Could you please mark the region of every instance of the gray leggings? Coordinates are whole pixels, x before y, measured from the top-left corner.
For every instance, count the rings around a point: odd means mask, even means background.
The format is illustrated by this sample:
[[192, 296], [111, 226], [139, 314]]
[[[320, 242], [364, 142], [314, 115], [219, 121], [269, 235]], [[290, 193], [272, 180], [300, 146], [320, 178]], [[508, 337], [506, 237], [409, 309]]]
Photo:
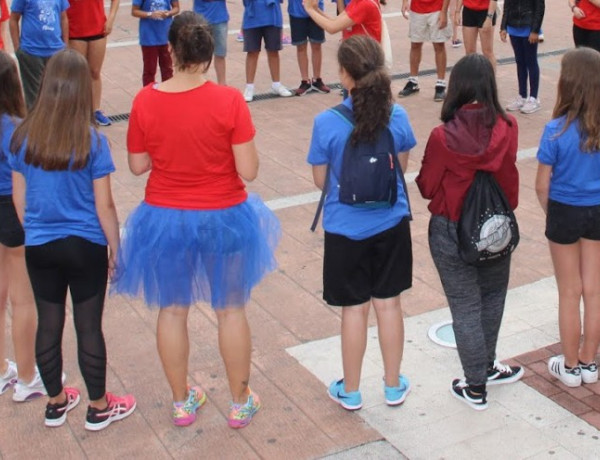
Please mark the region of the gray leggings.
[[471, 385], [485, 385], [487, 380], [487, 369], [496, 357], [496, 345], [503, 314], [510, 270], [510, 257], [505, 258], [490, 266], [478, 267], [464, 263], [460, 258], [458, 252], [456, 224], [441, 216], [432, 216], [429, 225], [429, 242], [431, 254], [439, 274], [451, 312], [458, 351], [467, 383]]

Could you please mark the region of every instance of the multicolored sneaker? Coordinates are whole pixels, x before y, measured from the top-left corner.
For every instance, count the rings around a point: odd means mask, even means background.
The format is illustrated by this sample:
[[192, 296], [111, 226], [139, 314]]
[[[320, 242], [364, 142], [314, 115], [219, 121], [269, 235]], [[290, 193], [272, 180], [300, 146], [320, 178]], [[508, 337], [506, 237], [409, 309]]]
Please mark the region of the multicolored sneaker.
[[302, 80], [300, 85], [299, 86], [295, 91], [295, 95], [298, 96], [302, 96], [306, 94], [311, 91], [312, 91], [313, 88], [310, 82], [306, 80]]
[[253, 417], [261, 407], [261, 403], [259, 397], [249, 389], [250, 392], [246, 404], [239, 404], [231, 403], [229, 416], [228, 417], [228, 423], [229, 427], [237, 429], [247, 426], [251, 421]]
[[206, 395], [199, 386], [188, 387], [188, 396], [185, 402], [173, 402], [173, 423], [177, 426], [190, 426], [196, 419], [196, 411], [205, 403], [207, 399]]
[[290, 45], [292, 44], [292, 40], [290, 36], [283, 34], [282, 33], [281, 44], [284, 45]]
[[327, 94], [331, 92], [330, 88], [326, 85], [324, 83], [321, 78], [317, 78], [312, 80], [312, 84], [311, 85], [313, 89], [322, 94]]
[[384, 392], [387, 405], [391, 406], [395, 406], [399, 405], [403, 403], [410, 392], [411, 388], [410, 381], [403, 375], [399, 375], [399, 386], [395, 387], [389, 387], [384, 385]]
[[340, 379], [331, 383], [328, 390], [328, 394], [330, 398], [340, 404], [344, 409], [352, 411], [362, 409], [362, 397], [360, 391], [356, 391], [347, 393], [345, 390], [344, 380]]
[[7, 359], [6, 360], [7, 369], [3, 375], [0, 375], [0, 395], [4, 393], [11, 388], [13, 388], [17, 382], [18, 375], [16, 363]]
[[124, 419], [125, 418], [132, 414], [136, 407], [136, 399], [131, 395], [126, 395], [122, 397], [118, 397], [106, 391], [107, 408], [103, 409], [98, 409], [88, 406], [85, 428], [90, 431], [99, 431], [109, 426], [112, 422]]
[[66, 421], [67, 417], [67, 413], [77, 406], [80, 401], [80, 393], [77, 389], [69, 387], [63, 387], [66, 397], [65, 403], [59, 404], [52, 404], [48, 403], [46, 406], [45, 415], [45, 426], [52, 427], [58, 427], [63, 425]]
[[524, 369], [519, 366], [512, 366], [506, 365], [497, 360], [495, 360], [489, 367], [487, 371], [487, 385], [496, 385], [515, 382], [521, 379], [524, 373]]
[[[14, 402], [26, 402], [48, 394], [37, 368], [33, 380], [29, 383], [25, 383], [19, 379], [14, 386], [14, 390], [12, 398]], [[64, 373], [63, 375], [63, 384], [64, 382]]]

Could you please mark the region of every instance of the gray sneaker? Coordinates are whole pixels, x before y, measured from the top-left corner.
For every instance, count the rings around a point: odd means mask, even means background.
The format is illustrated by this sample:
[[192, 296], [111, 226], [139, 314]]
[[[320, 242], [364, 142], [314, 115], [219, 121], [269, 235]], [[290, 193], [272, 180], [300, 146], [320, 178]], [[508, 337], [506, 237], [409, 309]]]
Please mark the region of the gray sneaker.
[[527, 99], [527, 100], [520, 109], [520, 112], [524, 114], [529, 114], [534, 113], [540, 110], [541, 109], [541, 105], [539, 99], [538, 99], [531, 97]]
[[517, 96], [505, 107], [507, 111], [518, 111], [522, 108], [526, 101], [526, 99], [520, 96]]
[[398, 94], [399, 97], [406, 97], [416, 93], [420, 91], [420, 87], [419, 86], [416, 82], [409, 80], [406, 84], [404, 88]]

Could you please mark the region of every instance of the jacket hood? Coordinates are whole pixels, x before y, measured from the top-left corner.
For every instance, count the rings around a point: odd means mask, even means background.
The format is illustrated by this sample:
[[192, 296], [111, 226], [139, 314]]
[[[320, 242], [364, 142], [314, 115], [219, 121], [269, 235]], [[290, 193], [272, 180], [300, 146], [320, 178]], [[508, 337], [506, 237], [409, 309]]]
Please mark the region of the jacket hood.
[[[456, 161], [457, 167], [472, 169], [480, 169], [493, 172], [499, 169], [506, 154], [510, 152], [512, 147], [510, 142], [507, 142], [510, 127], [506, 121], [499, 115], [493, 127], [487, 127], [489, 115], [485, 107], [479, 104], [471, 104], [461, 107], [456, 113], [452, 120], [444, 124], [445, 141], [449, 150], [456, 154]], [[517, 122], [510, 116], [512, 123]]]

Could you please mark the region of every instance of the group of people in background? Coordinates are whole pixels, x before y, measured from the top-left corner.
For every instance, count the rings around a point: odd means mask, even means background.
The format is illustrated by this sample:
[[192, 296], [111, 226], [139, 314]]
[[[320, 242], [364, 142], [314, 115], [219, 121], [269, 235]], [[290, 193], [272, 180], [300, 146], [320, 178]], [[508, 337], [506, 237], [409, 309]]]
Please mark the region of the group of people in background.
[[[223, 28], [192, 11], [180, 13], [177, 1], [166, 2], [152, 11], [140, 0], [133, 1], [132, 13], [142, 21], [156, 21], [167, 32], [167, 43], [155, 39], [156, 28], [145, 29], [143, 46], [145, 87], [134, 98], [127, 135], [128, 165], [133, 175], [149, 174], [143, 202], [128, 216], [121, 236], [109, 178], [115, 169], [106, 137], [99, 130], [99, 72], [116, 12], [86, 18], [87, 27], [76, 28], [79, 11], [70, 19], [67, 0], [57, 0], [46, 16], [34, 15], [46, 27], [36, 30], [31, 8], [35, 1], [13, 0], [10, 23], [22, 77], [10, 55], [0, 51], [0, 138], [0, 359], [4, 360], [6, 297], [11, 301], [15, 361], [0, 362], [0, 394], [13, 389], [13, 400], [21, 402], [46, 394], [45, 425], [60, 427], [82, 399], [78, 389], [66, 385], [61, 353], [67, 291], [72, 299], [79, 365], [89, 398], [84, 427], [95, 432], [134, 413], [137, 402], [132, 395], [118, 396], [106, 391], [106, 347], [101, 325], [108, 278], [112, 293], [143, 297], [149, 308], [158, 308], [156, 347], [172, 394], [172, 422], [177, 426], [190, 426], [207, 398], [201, 387], [187, 383], [190, 348], [187, 325], [191, 304], [210, 303], [218, 323], [218, 344], [232, 397], [227, 420], [231, 428], [247, 427], [262, 405], [260, 397], [250, 388], [251, 336], [245, 309], [253, 289], [276, 265], [274, 254], [282, 233], [278, 220], [257, 195], [247, 194], [244, 181], [253, 181], [259, 172], [254, 128], [247, 102], [253, 94], [251, 85], [244, 92], [209, 81], [205, 75], [214, 59], [225, 79]], [[344, 32], [337, 54], [340, 80], [347, 94], [342, 106], [353, 115], [350, 123], [329, 110], [316, 116], [308, 156], [316, 187], [328, 189], [324, 207], [323, 300], [342, 309], [342, 378], [331, 383], [327, 394], [348, 411], [362, 408], [360, 380], [371, 303], [376, 313], [384, 370], [383, 395], [388, 406], [401, 406], [412, 388], [407, 375], [401, 371], [405, 330], [400, 295], [413, 284], [409, 195], [399, 170], [396, 180], [397, 198], [390, 207], [353, 207], [341, 202], [338, 187], [346, 143], [374, 142], [383, 130], [390, 130], [398, 169], [406, 171], [410, 151], [417, 143], [406, 110], [394, 103], [382, 42], [386, 30], [377, 0], [339, 1], [337, 17], [325, 15], [314, 0], [303, 0], [306, 18], [328, 33]], [[441, 124], [431, 132], [416, 182], [423, 198], [430, 200], [429, 247], [449, 304], [464, 377], [451, 381], [450, 394], [478, 411], [487, 408], [487, 386], [519, 381], [524, 369], [499, 362], [495, 352], [505, 304], [511, 260], [510, 255], [482, 268], [465, 262], [458, 253], [457, 224], [468, 190], [478, 170], [493, 175], [513, 209], [518, 205], [519, 177], [517, 167], [518, 123], [498, 102], [494, 60], [486, 54], [486, 41], [497, 16], [493, 2], [458, 2], [467, 54], [455, 64], [447, 84], [439, 73], [435, 93], [442, 93]], [[600, 340], [600, 80], [600, 51], [584, 47], [568, 51], [562, 59], [556, 105], [539, 144], [536, 190], [546, 216], [546, 231], [559, 291], [559, 325], [563, 354], [550, 359], [547, 370], [568, 387], [598, 381], [596, 356]], [[543, 16], [543, 0], [505, 0], [501, 34], [510, 36], [517, 60], [521, 109], [536, 98], [540, 72], [532, 62]], [[255, 1], [246, 5], [244, 29], [248, 86], [253, 81], [262, 39], [267, 49], [274, 92], [286, 96], [279, 80], [278, 50], [281, 45], [281, 18], [259, 10], [277, 3]], [[411, 43], [437, 42], [431, 31], [450, 39], [446, 0], [437, 14], [415, 11], [411, 1]], [[596, 0], [580, 0], [570, 8], [578, 20], [592, 14]], [[304, 88], [309, 84], [307, 46], [298, 52]], [[316, 31], [310, 21], [301, 21], [309, 36], [291, 35], [299, 46]], [[321, 77], [314, 59], [311, 87], [319, 91]], [[468, 51], [479, 36], [483, 54]], [[421, 45], [410, 51], [418, 70]], [[157, 63], [164, 78], [160, 84], [153, 81]], [[583, 336], [579, 306], [584, 301]], [[320, 48], [311, 46], [312, 57], [320, 56]], [[590, 34], [584, 39], [593, 44], [598, 35]]]

